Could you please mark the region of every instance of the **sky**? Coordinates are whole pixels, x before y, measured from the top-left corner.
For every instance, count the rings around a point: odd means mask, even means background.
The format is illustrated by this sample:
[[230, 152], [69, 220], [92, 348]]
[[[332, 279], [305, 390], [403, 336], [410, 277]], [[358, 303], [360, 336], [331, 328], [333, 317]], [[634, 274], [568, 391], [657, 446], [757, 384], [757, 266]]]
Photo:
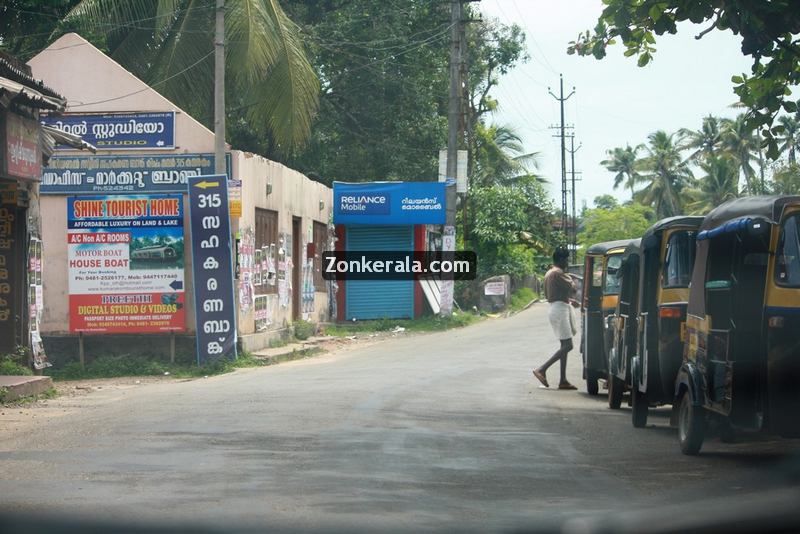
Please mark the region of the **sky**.
[[[751, 60], [741, 54], [739, 38], [728, 32], [713, 31], [697, 41], [694, 37], [706, 27], [692, 24], [679, 25], [677, 34], [657, 37], [655, 59], [645, 68], [636, 67], [636, 57], [624, 58], [622, 44], [612, 46], [603, 60], [567, 55], [567, 45], [582, 32], [595, 26], [603, 7], [601, 0], [482, 0], [479, 5], [484, 19], [495, 18], [506, 24], [516, 23], [525, 31], [529, 60], [504, 75], [492, 94], [499, 102], [499, 108], [491, 120], [496, 123], [512, 126], [521, 135], [526, 151], [541, 153], [539, 173], [549, 180], [551, 192], [559, 209], [561, 200], [560, 185], [561, 172], [560, 141], [554, 137], [558, 132], [548, 128], [559, 123], [559, 104], [548, 92], [548, 86], [558, 95], [559, 73], [563, 73], [565, 97], [575, 86], [575, 93], [565, 104], [565, 123], [574, 126], [576, 153], [575, 169], [582, 173], [576, 187], [578, 211], [584, 201], [592, 208], [595, 196], [610, 193], [622, 200], [630, 199], [630, 193], [621, 189], [613, 190], [613, 175], [600, 164], [609, 148], [645, 143], [648, 134], [660, 129], [671, 133], [681, 128], [699, 129], [703, 117], [709, 114], [732, 118], [738, 112], [729, 106], [737, 101], [730, 76], [750, 71]], [[567, 171], [570, 156], [567, 151]]]

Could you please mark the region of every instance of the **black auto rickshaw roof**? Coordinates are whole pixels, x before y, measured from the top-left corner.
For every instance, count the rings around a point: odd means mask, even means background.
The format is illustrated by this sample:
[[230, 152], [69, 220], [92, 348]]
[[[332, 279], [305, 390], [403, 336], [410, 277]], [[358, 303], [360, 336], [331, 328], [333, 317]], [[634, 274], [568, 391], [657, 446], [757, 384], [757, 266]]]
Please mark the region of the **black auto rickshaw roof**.
[[642, 237], [643, 239], [669, 228], [679, 226], [700, 227], [706, 217], [702, 216], [688, 216], [680, 215], [659, 220], [652, 226], [646, 230]]
[[764, 218], [773, 223], [778, 223], [784, 208], [787, 204], [800, 203], [800, 196], [753, 196], [733, 199], [717, 207], [708, 214], [700, 228], [701, 231], [715, 228], [729, 221], [744, 217]]
[[613, 249], [619, 248], [623, 248], [635, 240], [631, 239], [627, 239], [623, 240], [619, 240], [599, 243], [591, 245], [586, 251], [586, 254], [599, 255], [605, 255], [609, 251]]

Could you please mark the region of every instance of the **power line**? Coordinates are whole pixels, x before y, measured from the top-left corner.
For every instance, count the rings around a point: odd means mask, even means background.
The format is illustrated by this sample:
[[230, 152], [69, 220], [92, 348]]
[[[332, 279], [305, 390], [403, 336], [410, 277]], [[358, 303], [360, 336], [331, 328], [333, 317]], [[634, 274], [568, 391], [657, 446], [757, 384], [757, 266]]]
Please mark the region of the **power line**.
[[91, 102], [82, 102], [78, 104], [69, 104], [70, 108], [84, 107], [86, 106], [105, 103], [119, 100], [147, 91], [172, 79], [183, 74], [196, 66], [206, 59], [214, 54], [214, 49], [192, 64], [178, 72], [168, 77], [153, 83], [142, 89], [120, 96], [102, 100]]

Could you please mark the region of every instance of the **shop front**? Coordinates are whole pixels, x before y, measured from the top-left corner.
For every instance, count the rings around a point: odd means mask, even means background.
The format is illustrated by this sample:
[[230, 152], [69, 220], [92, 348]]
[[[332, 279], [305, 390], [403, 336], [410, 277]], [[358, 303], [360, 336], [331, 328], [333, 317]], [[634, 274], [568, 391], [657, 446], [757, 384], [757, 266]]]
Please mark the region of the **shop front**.
[[38, 186], [43, 168], [50, 156], [53, 140], [38, 122], [41, 110], [60, 110], [66, 105], [65, 99], [32, 77], [29, 68], [8, 56], [0, 55], [0, 354], [30, 349], [33, 367], [40, 369], [46, 366], [39, 330], [39, 325], [43, 308], [42, 279], [42, 245]]
[[[373, 252], [377, 253], [396, 252], [404, 253], [423, 252], [430, 249], [428, 225], [442, 225], [445, 220], [445, 184], [438, 182], [388, 182], [352, 183], [334, 182], [334, 209], [333, 217], [337, 237], [336, 252]], [[338, 280], [337, 317], [339, 321], [412, 318], [421, 316], [425, 310], [425, 299], [420, 281], [411, 279], [395, 280], [376, 278], [366, 279]]]

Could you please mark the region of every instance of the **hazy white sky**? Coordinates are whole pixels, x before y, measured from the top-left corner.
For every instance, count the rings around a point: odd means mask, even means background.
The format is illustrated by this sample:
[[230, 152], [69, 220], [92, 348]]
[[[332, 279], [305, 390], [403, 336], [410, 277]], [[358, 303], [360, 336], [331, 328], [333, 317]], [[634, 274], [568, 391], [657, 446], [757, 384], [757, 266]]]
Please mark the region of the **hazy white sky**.
[[606, 150], [614, 147], [645, 142], [648, 134], [659, 129], [673, 132], [682, 127], [698, 129], [705, 114], [733, 117], [737, 111], [728, 107], [736, 101], [730, 79], [732, 75], [750, 71], [751, 60], [741, 55], [739, 38], [728, 32], [713, 31], [697, 41], [695, 37], [704, 27], [689, 24], [680, 27], [677, 35], [659, 37], [654, 61], [644, 69], [637, 67], [635, 58], [624, 58], [622, 45], [610, 46], [608, 56], [600, 61], [590, 57], [569, 56], [566, 52], [567, 45], [581, 32], [594, 27], [602, 10], [601, 0], [482, 0], [479, 4], [485, 18], [494, 17], [505, 23], [517, 23], [526, 32], [529, 60], [503, 77], [493, 93], [501, 107], [492, 119], [495, 123], [512, 125], [522, 135], [526, 150], [541, 152], [541, 173], [551, 182], [550, 189], [560, 208], [560, 142], [548, 127], [559, 123], [559, 103], [548, 94], [548, 85], [558, 95], [558, 74], [563, 72], [566, 96], [575, 85], [576, 93], [566, 102], [566, 122], [575, 126], [575, 145], [583, 143], [576, 155], [576, 170], [582, 171], [582, 181], [576, 186], [578, 211], [584, 199], [592, 208], [592, 200], [600, 194], [611, 193], [621, 199], [630, 198], [624, 190], [612, 191], [613, 175], [600, 165]]

